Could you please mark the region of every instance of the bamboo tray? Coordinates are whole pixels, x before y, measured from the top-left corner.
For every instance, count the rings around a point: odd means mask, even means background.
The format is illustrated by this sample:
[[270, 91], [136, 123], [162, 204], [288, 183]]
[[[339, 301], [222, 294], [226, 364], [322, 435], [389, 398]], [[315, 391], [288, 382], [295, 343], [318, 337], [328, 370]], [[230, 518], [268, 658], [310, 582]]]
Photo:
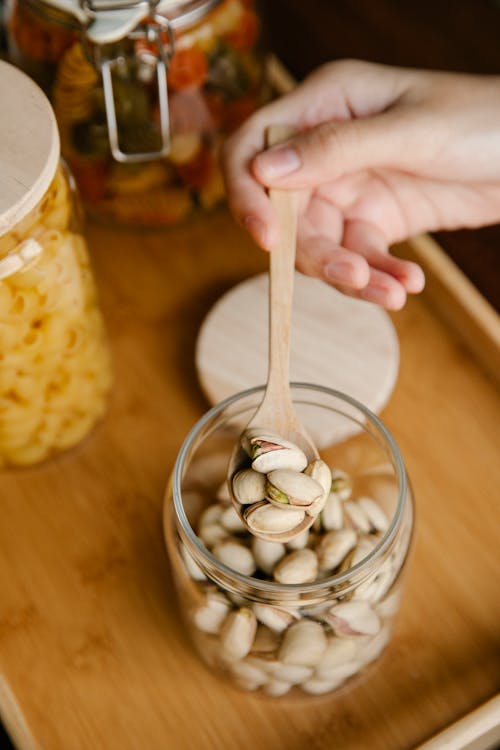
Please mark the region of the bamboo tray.
[[218, 681], [195, 657], [179, 617], [162, 538], [161, 512], [165, 485], [183, 437], [206, 408], [194, 371], [194, 346], [199, 325], [214, 301], [236, 282], [266, 269], [267, 261], [223, 210], [167, 233], [133, 234], [90, 225], [88, 234], [114, 357], [116, 381], [107, 418], [82, 446], [42, 467], [0, 474], [0, 713], [19, 750], [255, 750], [402, 750], [413, 748], [492, 697], [498, 688], [500, 605], [496, 564], [500, 545], [497, 500], [500, 474], [497, 451], [500, 404], [490, 373], [498, 359], [498, 321], [493, 311], [450, 263], [427, 237], [399, 247], [400, 252], [425, 258], [429, 288], [392, 317], [400, 339], [401, 365], [397, 386], [382, 416], [400, 444], [416, 494], [417, 530], [402, 609], [389, 647], [364, 681], [334, 697], [273, 701], [242, 693]]

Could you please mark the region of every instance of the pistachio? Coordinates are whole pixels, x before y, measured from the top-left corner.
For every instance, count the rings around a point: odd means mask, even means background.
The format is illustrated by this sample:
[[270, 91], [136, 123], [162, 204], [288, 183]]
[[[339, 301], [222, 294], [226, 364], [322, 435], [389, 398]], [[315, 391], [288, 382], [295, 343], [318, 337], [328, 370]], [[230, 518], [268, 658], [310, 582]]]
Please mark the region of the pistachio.
[[264, 572], [270, 576], [272, 575], [276, 563], [285, 555], [286, 551], [285, 545], [280, 542], [274, 542], [261, 539], [257, 537], [253, 537], [252, 542], [252, 551], [258, 567]]
[[220, 592], [210, 593], [206, 596], [206, 603], [196, 610], [193, 617], [196, 627], [206, 633], [210, 633], [214, 634], [218, 633], [230, 609], [230, 604], [224, 595]]
[[317, 459], [308, 464], [308, 465], [304, 471], [304, 473], [318, 482], [322, 487], [327, 496], [331, 490], [332, 480], [332, 474], [330, 469], [324, 461], [320, 459]]
[[192, 579], [198, 581], [202, 581], [206, 580], [206, 576], [202, 570], [195, 561], [191, 555], [188, 551], [184, 544], [181, 543], [180, 547], [180, 551], [188, 574]]
[[382, 652], [388, 643], [390, 635], [390, 628], [386, 625], [374, 636], [365, 641], [358, 650], [356, 657], [359, 663], [363, 665], [375, 660]]
[[296, 664], [285, 664], [278, 662], [273, 664], [270, 670], [272, 677], [280, 681], [288, 682], [292, 684], [298, 684], [310, 678], [313, 673], [313, 667]]
[[328, 638], [328, 644], [321, 661], [321, 666], [332, 668], [353, 661], [357, 655], [358, 646], [356, 638], [340, 638], [334, 636]]
[[255, 430], [247, 430], [242, 437], [242, 446], [252, 460], [252, 468], [256, 471], [266, 474], [274, 469], [291, 469], [300, 472], [307, 466], [307, 458], [301, 449], [293, 443], [273, 434], [268, 434]]
[[255, 561], [251, 552], [248, 548], [238, 542], [229, 539], [218, 543], [213, 550], [213, 554], [217, 559], [228, 567], [244, 575], [250, 576], [255, 572], [256, 566]]
[[221, 525], [228, 531], [234, 533], [239, 533], [245, 531], [245, 527], [238, 513], [232, 505], [224, 510], [221, 516], [220, 521]]
[[374, 549], [378, 541], [377, 539], [370, 536], [366, 536], [360, 538], [349, 560], [349, 567], [353, 567], [363, 561]]
[[375, 501], [368, 497], [360, 497], [357, 501], [358, 504], [364, 512], [373, 529], [377, 531], [384, 532], [386, 531], [389, 525], [389, 521], [385, 513]]
[[328, 681], [316, 679], [311, 679], [301, 684], [301, 689], [306, 692], [313, 695], [317, 695], [324, 694], [330, 692], [335, 689], [340, 685], [342, 681]]
[[294, 537], [293, 539], [286, 543], [286, 548], [291, 551], [306, 548], [310, 540], [310, 536], [309, 529], [304, 529], [301, 533]]
[[252, 655], [272, 654], [276, 652], [280, 643], [280, 638], [277, 632], [264, 625], [259, 624], [251, 651]]
[[271, 697], [280, 697], [284, 695], [289, 692], [292, 687], [292, 683], [277, 680], [273, 680], [264, 686], [263, 690], [265, 694]]
[[303, 510], [295, 510], [285, 513], [280, 509], [265, 501], [249, 506], [244, 512], [244, 518], [250, 530], [256, 533], [274, 534], [290, 532], [304, 521], [305, 513]]
[[314, 676], [315, 679], [341, 683], [358, 672], [360, 669], [360, 663], [356, 661], [351, 661], [333, 666], [328, 666], [322, 663], [316, 668]]
[[249, 608], [241, 608], [230, 613], [226, 619], [222, 627], [220, 637], [222, 658], [228, 661], [237, 661], [246, 657], [250, 651], [252, 646], [256, 631], [257, 625], [255, 614]]
[[337, 493], [331, 492], [326, 499], [325, 505], [321, 513], [321, 522], [323, 527], [327, 530], [340, 530], [343, 526], [343, 513], [341, 501]]
[[257, 604], [253, 604], [253, 610], [258, 620], [273, 631], [278, 632], [284, 631], [296, 618], [292, 613], [271, 605]]
[[332, 468], [331, 471], [332, 477], [331, 492], [335, 493], [342, 502], [349, 499], [352, 493], [352, 483], [348, 474], [340, 469]]
[[232, 491], [233, 495], [238, 502], [243, 505], [250, 504], [261, 501], [265, 498], [265, 476], [261, 473], [257, 472], [252, 469], [244, 469], [237, 472], [232, 479]]
[[308, 667], [315, 667], [320, 661], [327, 646], [327, 638], [320, 623], [310, 620], [302, 620], [290, 626], [284, 634], [282, 644], [279, 653], [279, 658], [285, 665], [294, 665]]
[[222, 506], [217, 503], [208, 506], [204, 509], [199, 519], [198, 524], [200, 528], [204, 526], [210, 525], [215, 523], [219, 523], [223, 510]]
[[216, 497], [220, 504], [226, 507], [230, 505], [231, 501], [231, 495], [229, 487], [229, 483], [226, 478], [221, 484], [216, 492]]
[[387, 595], [382, 601], [377, 604], [375, 608], [378, 615], [383, 618], [389, 618], [394, 616], [399, 609], [401, 598], [401, 590], [397, 588]]
[[330, 609], [325, 618], [330, 625], [333, 631], [339, 636], [374, 635], [379, 631], [381, 626], [379, 618], [375, 612], [367, 602], [354, 600], [338, 604]]
[[343, 529], [336, 531], [331, 531], [323, 536], [316, 550], [319, 564], [319, 569], [323, 571], [330, 571], [336, 568], [344, 559], [349, 552], [355, 547], [357, 540], [357, 535], [355, 531], [351, 529]]
[[266, 489], [266, 498], [273, 504], [281, 508], [286, 509], [302, 508], [306, 509], [323, 496], [323, 489], [319, 483], [307, 475], [302, 473], [286, 469], [272, 471], [267, 474]]
[[228, 532], [218, 523], [212, 523], [210, 524], [206, 524], [200, 527], [199, 532], [199, 536], [207, 548], [210, 548], [222, 541], [228, 539]]
[[309, 549], [301, 549], [290, 553], [283, 558], [276, 566], [273, 574], [276, 581], [285, 584], [301, 584], [314, 581], [316, 579], [318, 571], [318, 560], [314, 551]]
[[236, 677], [254, 684], [261, 686], [267, 682], [268, 678], [266, 673], [245, 659], [241, 661], [235, 661], [231, 666], [231, 673]]
[[343, 505], [344, 516], [345, 520], [345, 525], [365, 533], [369, 533], [371, 529], [371, 524], [364, 510], [355, 501], [346, 501]]
[[353, 593], [353, 599], [362, 599], [370, 603], [375, 604], [382, 599], [392, 585], [394, 578], [394, 573], [390, 564], [383, 564], [376, 574], [372, 576], [366, 581], [359, 584]]

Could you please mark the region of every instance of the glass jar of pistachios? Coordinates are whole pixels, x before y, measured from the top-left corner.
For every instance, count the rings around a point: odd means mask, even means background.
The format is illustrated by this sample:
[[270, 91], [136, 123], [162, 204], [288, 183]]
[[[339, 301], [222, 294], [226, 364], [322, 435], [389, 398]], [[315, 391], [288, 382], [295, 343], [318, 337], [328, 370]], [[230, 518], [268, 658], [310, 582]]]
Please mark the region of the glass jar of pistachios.
[[41, 85], [53, 103], [61, 135], [62, 151], [74, 174], [87, 209], [97, 217], [128, 225], [163, 226], [175, 224], [189, 216], [196, 208], [207, 210], [219, 204], [225, 195], [217, 156], [224, 137], [243, 121], [265, 98], [264, 65], [260, 16], [252, 0], [57, 0], [9, 0], [7, 18], [10, 58]]
[[[164, 511], [165, 538], [183, 614], [194, 645], [204, 662], [215, 672], [243, 690], [260, 691], [271, 698], [295, 693], [318, 695], [337, 690], [360, 675], [382, 654], [390, 639], [391, 626], [400, 602], [403, 569], [408, 556], [413, 526], [413, 504], [401, 455], [391, 435], [376, 416], [352, 398], [324, 387], [294, 383], [291, 393], [299, 416], [332, 474], [323, 507], [312, 527], [287, 543], [256, 538], [244, 527], [231, 501], [226, 478], [229, 460], [236, 442], [260, 403], [263, 389], [258, 388], [233, 396], [209, 411], [192, 429], [181, 448], [166, 495]], [[264, 498], [248, 496], [244, 502], [258, 502]]]
[[56, 122], [48, 100], [32, 80], [11, 65], [0, 61], [0, 101], [8, 103], [0, 119], [0, 162], [2, 166], [0, 185], [0, 467], [31, 465], [73, 446], [85, 437], [105, 411], [111, 377], [109, 356], [92, 273], [75, 201], [74, 182], [59, 158], [59, 141]]

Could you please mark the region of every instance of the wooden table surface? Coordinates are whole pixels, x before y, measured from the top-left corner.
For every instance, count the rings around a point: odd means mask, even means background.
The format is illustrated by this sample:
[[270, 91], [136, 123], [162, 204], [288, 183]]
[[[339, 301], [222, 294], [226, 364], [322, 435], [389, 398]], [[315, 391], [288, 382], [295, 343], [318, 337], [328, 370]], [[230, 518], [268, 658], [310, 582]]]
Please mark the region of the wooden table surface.
[[404, 602], [390, 646], [365, 679], [337, 696], [296, 701], [260, 699], [220, 683], [194, 656], [178, 612], [162, 537], [161, 513], [166, 480], [185, 434], [206, 407], [194, 373], [193, 352], [198, 327], [214, 300], [234, 283], [265, 268], [267, 260], [222, 211], [167, 234], [137, 234], [90, 226], [88, 232], [114, 357], [115, 385], [107, 418], [80, 448], [35, 469], [2, 473], [0, 480], [0, 713], [20, 750], [255, 750], [368, 750], [408, 750], [491, 696], [498, 687], [500, 606], [496, 563], [500, 545], [497, 500], [500, 472], [497, 451], [500, 405], [493, 385], [429, 309], [424, 298], [414, 299], [393, 318], [401, 341], [401, 369], [398, 384], [383, 417], [402, 449], [415, 490], [417, 525]]
[[[386, 64], [487, 74], [500, 74], [500, 58], [498, 40], [500, 33], [500, 0], [356, 0], [262, 0], [267, 13], [272, 48], [298, 81], [323, 61], [345, 58], [358, 58]], [[438, 233], [438, 238], [441, 245], [496, 308], [500, 311], [500, 224], [492, 228]]]

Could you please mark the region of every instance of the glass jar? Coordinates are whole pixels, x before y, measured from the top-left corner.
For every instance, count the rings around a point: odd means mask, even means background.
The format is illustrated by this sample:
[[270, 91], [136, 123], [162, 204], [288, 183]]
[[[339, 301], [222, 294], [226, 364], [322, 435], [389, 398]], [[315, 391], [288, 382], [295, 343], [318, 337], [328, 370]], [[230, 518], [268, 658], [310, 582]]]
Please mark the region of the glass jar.
[[[165, 538], [183, 615], [196, 650], [209, 668], [244, 690], [259, 691], [274, 697], [295, 693], [318, 695], [338, 689], [361, 672], [382, 653], [389, 639], [392, 621], [400, 602], [402, 573], [410, 545], [413, 521], [413, 505], [402, 459], [393, 438], [375, 415], [350, 397], [324, 387], [294, 383], [291, 396], [307, 431], [321, 444], [321, 435], [328, 435], [329, 447], [320, 450], [322, 458], [334, 469], [331, 495], [314, 527], [285, 546], [280, 543], [258, 541], [244, 529], [231, 505], [225, 481], [229, 458], [235, 444], [262, 399], [262, 387], [235, 395], [210, 410], [193, 428], [181, 447], [166, 495], [164, 511]], [[272, 573], [293, 559], [295, 565], [307, 563], [320, 565], [312, 583], [277, 583]], [[349, 536], [350, 546], [341, 546]]]
[[[74, 445], [86, 435], [104, 413], [111, 379], [109, 354], [85, 242], [81, 232], [72, 179], [64, 166], [58, 163], [57, 129], [48, 101], [31, 80], [11, 66], [0, 62], [0, 101], [9, 92], [11, 107], [0, 123], [0, 156], [2, 161], [4, 185], [9, 186], [12, 174], [17, 179], [38, 158], [43, 169], [43, 175], [34, 168], [33, 184], [24, 181], [22, 194], [0, 191], [0, 467], [32, 465]], [[12, 144], [18, 145], [18, 158], [16, 162]], [[33, 140], [33, 154], [26, 138]], [[28, 123], [25, 129], [19, 115]]]
[[223, 139], [257, 107], [265, 96], [261, 22], [253, 0], [175, 0], [99, 2], [67, 0], [10, 0], [7, 26], [11, 59], [42, 86], [52, 101], [60, 130], [63, 154], [72, 169], [87, 209], [95, 216], [123, 224], [153, 226], [172, 225], [189, 216], [195, 208], [211, 209], [223, 200], [224, 190], [217, 156]]

